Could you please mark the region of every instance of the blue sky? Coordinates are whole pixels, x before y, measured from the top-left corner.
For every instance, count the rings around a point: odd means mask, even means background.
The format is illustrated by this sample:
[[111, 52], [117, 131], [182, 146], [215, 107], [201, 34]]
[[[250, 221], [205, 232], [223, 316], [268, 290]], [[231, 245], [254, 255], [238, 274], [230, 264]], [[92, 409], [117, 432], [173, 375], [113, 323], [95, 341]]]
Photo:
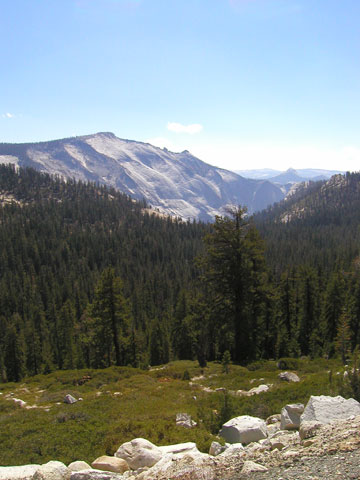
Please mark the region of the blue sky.
[[0, 142], [39, 141], [111, 130], [119, 137], [145, 141], [177, 151], [187, 149], [209, 163], [229, 169], [306, 167], [360, 170], [360, 0], [10, 0], [0, 0]]

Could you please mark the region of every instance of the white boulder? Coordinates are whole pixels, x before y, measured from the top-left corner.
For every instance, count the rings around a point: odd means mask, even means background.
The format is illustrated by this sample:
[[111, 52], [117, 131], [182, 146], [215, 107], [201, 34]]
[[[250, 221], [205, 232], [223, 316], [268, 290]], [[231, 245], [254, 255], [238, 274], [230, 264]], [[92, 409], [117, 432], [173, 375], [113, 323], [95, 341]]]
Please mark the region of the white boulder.
[[190, 453], [196, 454], [200, 452], [194, 442], [188, 442], [184, 443], [166, 446], [160, 446], [158, 447], [160, 451], [161, 451], [163, 455], [169, 454], [178, 455], [178, 456]]
[[269, 391], [269, 385], [263, 384], [260, 385], [249, 390], [247, 394], [249, 396], [257, 395]]
[[288, 404], [282, 409], [281, 414], [281, 419], [280, 430], [289, 430], [298, 429], [300, 426], [300, 418], [304, 410], [304, 404]]
[[307, 422], [317, 422], [323, 424], [331, 423], [333, 420], [346, 419], [354, 415], [360, 415], [360, 403], [351, 398], [347, 400], [340, 396], [333, 397], [321, 395], [322, 396], [311, 396], [300, 419], [300, 423]]
[[300, 379], [296, 373], [290, 372], [284, 371], [286, 372], [280, 372], [278, 376], [280, 380], [281, 380], [289, 382], [299, 382], [300, 380]]
[[136, 438], [129, 442], [127, 442], [121, 445], [115, 454], [115, 457], [124, 459], [128, 464], [131, 469], [136, 470], [143, 467], [151, 467], [157, 463], [161, 459], [163, 455], [162, 451], [156, 446], [147, 440], [142, 438]]
[[40, 466], [35, 473], [32, 480], [69, 480], [71, 472], [62, 462], [56, 461], [49, 461], [49, 462]]
[[223, 425], [219, 433], [228, 443], [242, 443], [247, 444], [267, 437], [267, 430], [265, 421], [259, 418], [245, 415], [243, 415], [230, 420]]
[[8, 466], [0, 467], [0, 480], [32, 480], [35, 473], [40, 466], [40, 465], [36, 464], [31, 465], [15, 466]]

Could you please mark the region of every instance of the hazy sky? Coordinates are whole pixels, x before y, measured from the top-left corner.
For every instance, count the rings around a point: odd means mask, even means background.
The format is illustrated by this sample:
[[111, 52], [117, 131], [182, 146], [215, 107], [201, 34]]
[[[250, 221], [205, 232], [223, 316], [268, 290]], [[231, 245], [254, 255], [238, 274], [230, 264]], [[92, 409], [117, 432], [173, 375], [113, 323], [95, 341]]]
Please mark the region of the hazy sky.
[[360, 171], [360, 0], [0, 0], [0, 142], [38, 141], [105, 131], [114, 132], [118, 137], [145, 141], [177, 151], [187, 149], [205, 161], [228, 169], [308, 167]]

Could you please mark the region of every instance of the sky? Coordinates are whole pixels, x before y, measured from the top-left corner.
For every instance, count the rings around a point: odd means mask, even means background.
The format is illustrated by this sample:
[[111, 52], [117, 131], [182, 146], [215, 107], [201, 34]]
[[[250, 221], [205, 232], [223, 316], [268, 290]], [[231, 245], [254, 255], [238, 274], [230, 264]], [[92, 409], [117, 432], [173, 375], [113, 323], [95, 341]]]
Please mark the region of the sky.
[[89, 134], [103, 131], [115, 133], [119, 137], [147, 142], [174, 151], [187, 150], [210, 164], [233, 170], [261, 168], [318, 168], [360, 171], [360, 0], [0, 0], [0, 142], [32, 142]]

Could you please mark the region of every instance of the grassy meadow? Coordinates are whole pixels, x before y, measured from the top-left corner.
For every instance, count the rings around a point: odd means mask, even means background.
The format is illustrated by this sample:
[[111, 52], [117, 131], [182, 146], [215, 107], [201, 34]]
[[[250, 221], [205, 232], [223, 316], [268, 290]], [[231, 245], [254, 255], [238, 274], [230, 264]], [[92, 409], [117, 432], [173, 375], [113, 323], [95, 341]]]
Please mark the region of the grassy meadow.
[[[158, 445], [165, 445], [189, 441], [196, 442], [200, 450], [207, 452], [212, 441], [219, 439], [216, 435], [222, 423], [235, 416], [246, 414], [264, 418], [280, 411], [284, 404], [298, 402], [306, 403], [310, 395], [337, 394], [336, 382], [330, 380], [329, 369], [333, 372], [332, 378], [336, 379], [336, 372], [341, 370], [340, 363], [334, 360], [287, 359], [288, 370], [295, 371], [302, 380], [298, 383], [286, 383], [278, 379], [279, 370], [275, 361], [258, 362], [245, 367], [230, 365], [228, 373], [224, 373], [221, 363], [209, 363], [207, 368], [201, 369], [195, 361], [178, 361], [146, 371], [125, 367], [113, 367], [102, 370], [90, 370], [58, 371], [25, 379], [20, 383], [0, 383], [0, 465], [17, 465], [29, 463], [44, 463], [50, 460], [58, 460], [67, 464], [76, 460], [91, 462], [97, 457], [104, 454], [113, 455], [119, 445], [136, 437], [143, 437]], [[198, 424], [194, 429], [186, 429], [175, 425], [175, 417], [178, 412], [188, 412]], [[232, 392], [239, 390], [248, 390], [261, 384], [273, 384], [268, 392], [248, 397], [235, 396]], [[62, 401], [67, 393], [84, 400], [70, 405]], [[35, 408], [20, 408], [10, 397], [19, 398]], [[215, 389], [226, 389], [227, 393]]]

